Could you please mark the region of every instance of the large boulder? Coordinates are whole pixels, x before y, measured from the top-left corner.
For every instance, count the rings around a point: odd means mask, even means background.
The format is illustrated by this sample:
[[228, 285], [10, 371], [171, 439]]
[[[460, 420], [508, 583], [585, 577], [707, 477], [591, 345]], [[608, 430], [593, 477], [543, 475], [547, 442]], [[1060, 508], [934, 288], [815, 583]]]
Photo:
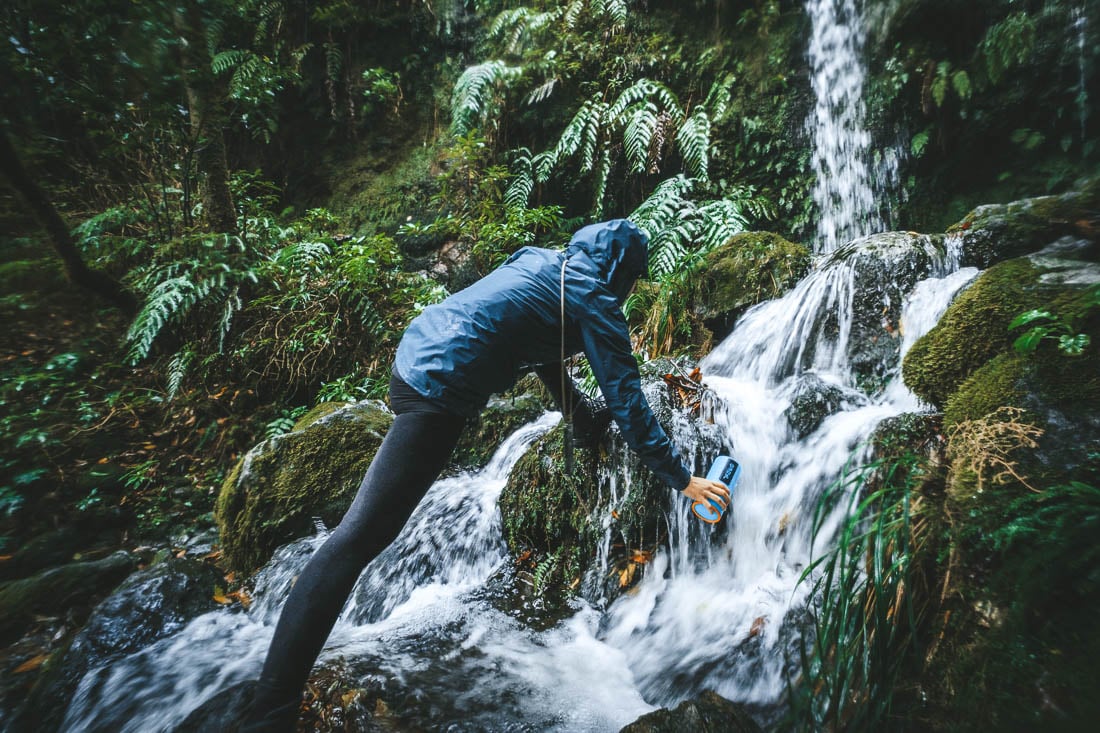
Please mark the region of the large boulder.
[[[849, 291], [851, 300], [851, 323], [847, 324], [848, 336], [846, 357], [859, 385], [865, 392], [872, 393], [882, 388], [891, 378], [900, 353], [901, 339], [900, 320], [905, 297], [918, 282], [943, 269], [946, 257], [943, 236], [919, 234], [908, 232], [885, 232], [857, 239], [837, 249], [822, 265], [822, 269], [832, 269], [832, 276], [845, 280], [836, 284], [839, 292]], [[828, 335], [840, 335], [846, 327], [839, 320], [837, 310], [832, 310], [822, 328]]]
[[739, 316], [752, 305], [781, 296], [798, 282], [808, 271], [811, 263], [811, 254], [805, 246], [793, 243], [776, 234], [765, 232], [744, 232], [733, 236], [730, 240], [707, 254], [694, 287], [690, 309], [713, 334], [717, 341], [729, 334]]
[[1100, 179], [1079, 185], [1077, 190], [1058, 195], [1031, 198], [1005, 204], [995, 204], [978, 207], [957, 223], [948, 229], [950, 235], [958, 238], [960, 246], [960, 263], [964, 266], [988, 267], [998, 262], [1035, 252], [1063, 236], [1084, 237], [1091, 240], [1091, 247], [1095, 257], [1097, 243], [1097, 218], [1100, 214]]
[[172, 558], [131, 575], [107, 598], [96, 607], [83, 628], [72, 640], [70, 644], [53, 655], [13, 724], [12, 729], [40, 733], [57, 730], [61, 723], [70, 697], [88, 671], [138, 651], [178, 630], [194, 617], [218, 607], [213, 599], [216, 585], [223, 579], [212, 567], [193, 560]]
[[322, 404], [302, 418], [289, 433], [263, 441], [241, 458], [223, 483], [216, 505], [216, 514], [224, 556], [228, 565], [236, 570], [251, 572], [268, 560], [279, 545], [312, 532], [318, 519], [330, 526], [337, 524], [351, 502], [365, 473], [394, 417], [383, 404], [373, 400], [349, 404]]
[[[566, 471], [563, 447], [563, 428], [559, 426], [534, 443], [514, 467], [499, 499], [506, 542], [521, 568], [520, 576], [538, 596], [556, 600], [577, 592], [598, 603], [609, 600], [641, 578], [649, 555], [666, 536], [665, 516], [673, 501], [683, 500], [645, 468], [624, 442], [614, 423], [605, 442], [599, 449], [575, 449], [573, 472]], [[694, 446], [687, 460], [697, 474], [720, 451], [721, 437], [717, 428], [680, 407], [676, 397], [661, 379], [659, 365], [643, 370], [646, 396], [664, 430], [681, 445]]]
[[645, 715], [621, 729], [620, 733], [680, 733], [688, 731], [695, 733], [762, 733], [763, 729], [750, 717], [743, 707], [724, 698], [709, 689], [692, 699], [683, 702], [674, 709], [663, 708]]
[[[903, 374], [906, 385], [922, 399], [943, 408], [966, 381], [995, 357], [1004, 353], [1010, 359], [1013, 342], [1021, 331], [1009, 331], [1009, 325], [1017, 315], [1035, 309], [1042, 309], [1070, 318], [1086, 309], [1090, 289], [1100, 283], [1100, 264], [1072, 256], [1088, 253], [1082, 247], [1075, 249], [1066, 244], [1057, 244], [1054, 248], [1029, 256], [1009, 260], [990, 267], [956, 298], [935, 327], [915, 343], [904, 359]], [[997, 370], [971, 382], [965, 402], [981, 399], [977, 392], [994, 383], [1007, 387], [1001, 372]], [[1070, 368], [1079, 359], [1084, 365], [1089, 363], [1096, 347], [1095, 335], [1092, 346], [1083, 356], [1057, 361], [1058, 366]], [[949, 411], [948, 424], [975, 411], [958, 404]], [[993, 395], [995, 402], [1002, 397]]]

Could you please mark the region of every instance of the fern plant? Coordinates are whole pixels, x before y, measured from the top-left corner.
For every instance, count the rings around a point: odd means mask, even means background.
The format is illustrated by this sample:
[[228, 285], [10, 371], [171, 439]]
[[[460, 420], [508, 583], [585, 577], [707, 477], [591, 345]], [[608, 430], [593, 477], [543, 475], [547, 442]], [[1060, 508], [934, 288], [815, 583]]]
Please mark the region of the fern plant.
[[575, 160], [578, 172], [590, 178], [593, 189], [592, 209], [595, 216], [601, 214], [608, 179], [620, 149], [625, 153], [627, 170], [632, 173], [657, 173], [668, 149], [674, 144], [688, 173], [700, 181], [707, 181], [710, 154], [712, 122], [724, 115], [728, 107], [729, 94], [727, 79], [713, 85], [705, 104], [696, 106], [689, 114], [681, 105], [672, 90], [660, 82], [642, 78], [622, 91], [610, 104], [598, 92], [583, 102], [564, 129], [554, 146], [534, 156], [526, 149], [517, 150], [513, 181], [509, 189], [508, 200], [512, 206], [524, 205], [537, 184], [545, 183], [570, 160]]

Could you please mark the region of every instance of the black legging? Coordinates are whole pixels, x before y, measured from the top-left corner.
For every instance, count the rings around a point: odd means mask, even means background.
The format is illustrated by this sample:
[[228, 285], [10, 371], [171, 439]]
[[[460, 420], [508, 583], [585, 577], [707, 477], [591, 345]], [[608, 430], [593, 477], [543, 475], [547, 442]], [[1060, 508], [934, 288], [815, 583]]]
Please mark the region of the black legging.
[[302, 690], [313, 664], [364, 567], [396, 538], [417, 505], [448, 462], [465, 424], [465, 418], [439, 408], [417, 397], [400, 380], [391, 381], [391, 406], [398, 413], [369, 468], [352, 503], [336, 530], [313, 556], [294, 585], [278, 621], [256, 693], [249, 731], [293, 731]]

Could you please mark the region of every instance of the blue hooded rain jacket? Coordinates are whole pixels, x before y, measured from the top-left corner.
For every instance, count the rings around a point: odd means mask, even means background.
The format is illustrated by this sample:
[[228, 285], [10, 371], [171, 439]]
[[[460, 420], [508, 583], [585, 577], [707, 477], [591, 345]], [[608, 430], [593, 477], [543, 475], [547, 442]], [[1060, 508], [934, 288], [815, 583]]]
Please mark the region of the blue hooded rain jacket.
[[411, 322], [399, 346], [395, 366], [398, 375], [419, 394], [454, 412], [475, 418], [492, 394], [508, 390], [527, 367], [561, 361], [562, 262], [566, 260], [564, 286], [566, 356], [584, 350], [609, 408], [628, 445], [656, 475], [677, 491], [688, 485], [692, 474], [674, 454], [670, 440], [658, 423], [644, 397], [621, 306], [635, 280], [647, 273], [647, 236], [628, 220], [621, 219], [585, 226], [575, 234], [564, 252], [532, 247], [521, 248], [496, 270], [467, 288], [426, 309]]

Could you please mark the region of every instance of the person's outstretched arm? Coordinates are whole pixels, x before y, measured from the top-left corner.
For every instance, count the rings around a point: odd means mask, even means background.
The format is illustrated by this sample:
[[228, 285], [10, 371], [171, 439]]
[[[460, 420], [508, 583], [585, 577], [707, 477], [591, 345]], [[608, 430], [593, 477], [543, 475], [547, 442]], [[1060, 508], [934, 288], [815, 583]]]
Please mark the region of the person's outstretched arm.
[[694, 502], [714, 498], [724, 504], [729, 500], [729, 490], [721, 483], [692, 475], [690, 471], [675, 454], [670, 440], [657, 421], [642, 392], [639, 370], [631, 350], [626, 322], [615, 298], [608, 290], [600, 289], [587, 294], [585, 306], [588, 316], [578, 320], [585, 352], [611, 412], [628, 445], [651, 471], [672, 488], [681, 491]]

